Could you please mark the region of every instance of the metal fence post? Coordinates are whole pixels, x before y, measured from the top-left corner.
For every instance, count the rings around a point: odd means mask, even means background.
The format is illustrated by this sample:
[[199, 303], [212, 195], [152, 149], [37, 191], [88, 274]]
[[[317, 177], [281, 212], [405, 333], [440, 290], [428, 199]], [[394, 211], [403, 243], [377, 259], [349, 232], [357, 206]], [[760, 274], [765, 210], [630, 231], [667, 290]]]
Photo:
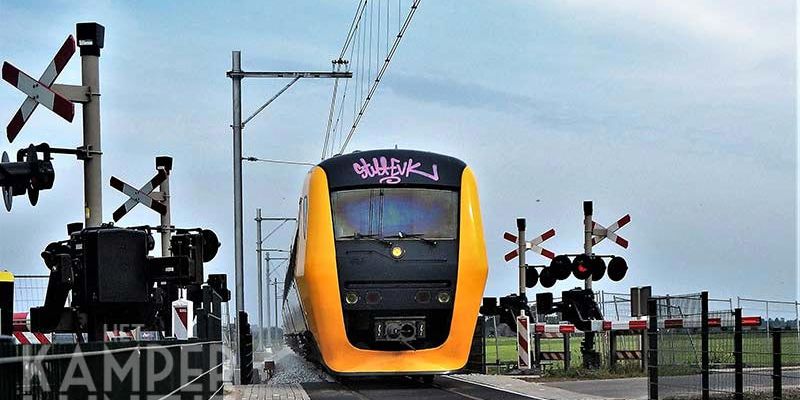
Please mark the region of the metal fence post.
[[648, 335], [648, 373], [649, 383], [648, 400], [654, 400], [658, 399], [658, 333], [657, 310], [657, 300], [653, 299], [648, 299], [648, 314], [649, 318], [647, 331]]
[[611, 330], [609, 333], [609, 365], [612, 370], [616, 367], [617, 359], [616, 355], [617, 345], [617, 336], [616, 331]]
[[709, 311], [708, 292], [704, 290], [701, 294], [701, 370], [702, 392], [702, 400], [708, 400], [710, 395], [710, 385], [709, 366], [710, 362], [709, 355]]
[[742, 312], [741, 308], [735, 308], [734, 313], [735, 322], [734, 329], [734, 353], [735, 375], [735, 400], [743, 400], [743, 343], [742, 320]]
[[534, 350], [535, 362], [537, 366], [541, 366], [541, 334], [538, 332], [534, 332]]
[[642, 356], [641, 363], [641, 368], [642, 372], [647, 372], [647, 368], [649, 357], [648, 350], [649, 343], [648, 330], [642, 330], [640, 336], [640, 344], [639, 348], [641, 351]]
[[782, 354], [781, 343], [781, 330], [776, 329], [772, 331], [772, 342], [773, 364], [773, 399], [778, 400], [782, 399], [782, 371], [781, 358]]
[[564, 370], [565, 372], [569, 370], [571, 362], [570, 336], [569, 332], [563, 334], [564, 346]]

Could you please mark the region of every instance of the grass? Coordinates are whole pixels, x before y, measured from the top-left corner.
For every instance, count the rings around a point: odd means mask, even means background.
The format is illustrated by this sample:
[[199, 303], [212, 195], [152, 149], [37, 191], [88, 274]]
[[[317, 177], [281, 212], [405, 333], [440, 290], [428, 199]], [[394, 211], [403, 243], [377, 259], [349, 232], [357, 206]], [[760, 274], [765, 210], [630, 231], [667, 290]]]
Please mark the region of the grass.
[[[663, 368], [660, 374], [667, 375], [679, 375], [698, 372], [701, 354], [700, 332], [677, 331], [659, 335], [659, 363]], [[582, 371], [580, 348], [582, 336], [570, 337], [570, 351], [571, 357], [570, 370], [563, 371], [563, 361], [553, 361], [548, 363], [545, 369], [547, 376], [567, 378], [599, 378], [642, 375], [639, 371], [639, 361], [620, 361], [614, 371], [610, 371], [606, 368], [600, 371]], [[745, 331], [743, 338], [743, 360], [746, 367], [770, 367], [772, 363], [772, 339], [765, 331]], [[733, 350], [733, 331], [712, 331], [709, 338], [710, 361], [713, 367], [718, 368], [732, 367], [734, 363]], [[492, 366], [498, 359], [501, 365], [516, 365], [517, 360], [516, 337], [498, 337], [496, 350], [494, 338], [486, 338], [486, 362]], [[785, 332], [782, 338], [782, 364], [786, 366], [800, 366], [800, 340], [795, 332]], [[639, 350], [638, 336], [623, 336], [618, 343], [618, 350]], [[563, 339], [541, 339], [542, 351], [563, 351]], [[603, 342], [603, 335], [598, 335], [596, 346], [606, 367], [608, 362], [608, 344]]]

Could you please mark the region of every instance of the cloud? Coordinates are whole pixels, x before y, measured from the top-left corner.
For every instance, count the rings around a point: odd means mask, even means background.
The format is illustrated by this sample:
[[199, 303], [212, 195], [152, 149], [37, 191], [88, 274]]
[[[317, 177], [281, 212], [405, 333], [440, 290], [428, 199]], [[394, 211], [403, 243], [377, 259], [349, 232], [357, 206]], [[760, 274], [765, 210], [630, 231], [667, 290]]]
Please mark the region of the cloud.
[[730, 1], [692, 1], [644, 2], [633, 0], [602, 0], [598, 1], [568, 0], [557, 3], [570, 12], [578, 14], [589, 14], [605, 23], [612, 19], [616, 28], [636, 26], [640, 34], [654, 33], [664, 29], [682, 36], [690, 36], [693, 40], [708, 41], [735, 47], [739, 50], [739, 54], [754, 52], [763, 55], [771, 53], [786, 53], [786, 44], [794, 44], [793, 34], [787, 36], [787, 30], [791, 30], [794, 26], [795, 2], [787, 0], [770, 2], [768, 6], [763, 3], [744, 0]]

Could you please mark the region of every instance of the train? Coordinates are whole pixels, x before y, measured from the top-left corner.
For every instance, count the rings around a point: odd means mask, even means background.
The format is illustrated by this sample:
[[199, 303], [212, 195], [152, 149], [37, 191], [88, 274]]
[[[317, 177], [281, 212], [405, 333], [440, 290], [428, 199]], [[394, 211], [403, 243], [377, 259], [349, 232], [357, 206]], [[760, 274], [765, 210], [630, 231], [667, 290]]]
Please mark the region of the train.
[[400, 375], [432, 380], [433, 376], [460, 371], [467, 363], [487, 277], [488, 267], [476, 179], [470, 167], [455, 157], [415, 150], [387, 149], [353, 152], [328, 158], [309, 169], [298, 204], [297, 229], [284, 282], [282, 311], [285, 342], [297, 352], [320, 364], [330, 373], [340, 377]]

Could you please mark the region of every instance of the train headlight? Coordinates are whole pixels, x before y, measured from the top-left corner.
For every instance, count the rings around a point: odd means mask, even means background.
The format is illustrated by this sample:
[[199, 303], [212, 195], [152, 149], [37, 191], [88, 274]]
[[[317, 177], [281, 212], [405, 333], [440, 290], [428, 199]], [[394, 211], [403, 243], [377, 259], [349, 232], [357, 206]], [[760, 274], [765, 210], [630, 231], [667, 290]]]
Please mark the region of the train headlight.
[[449, 292], [439, 292], [437, 296], [437, 299], [439, 303], [449, 303], [451, 300], [451, 296]]
[[358, 302], [359, 298], [359, 296], [355, 293], [350, 292], [345, 295], [345, 302], [348, 304], [354, 304]]
[[404, 249], [398, 246], [394, 246], [391, 250], [391, 256], [396, 259], [397, 259], [401, 258], [404, 254]]

